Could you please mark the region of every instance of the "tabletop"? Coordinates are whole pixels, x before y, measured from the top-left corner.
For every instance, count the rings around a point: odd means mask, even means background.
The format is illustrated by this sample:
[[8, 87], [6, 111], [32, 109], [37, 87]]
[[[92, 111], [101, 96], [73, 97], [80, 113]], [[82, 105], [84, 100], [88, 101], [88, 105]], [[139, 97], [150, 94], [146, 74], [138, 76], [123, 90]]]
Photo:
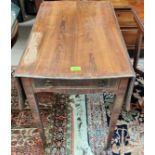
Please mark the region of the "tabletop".
[[16, 77], [44, 78], [63, 79], [83, 79], [125, 77], [131, 77], [135, 76], [132, 66], [130, 62], [126, 47], [119, 28], [118, 22], [115, 15], [114, 10], [110, 2], [100, 1], [53, 1], [51, 2], [44, 2], [42, 3], [38, 13], [34, 24], [25, 50], [15, 74]]

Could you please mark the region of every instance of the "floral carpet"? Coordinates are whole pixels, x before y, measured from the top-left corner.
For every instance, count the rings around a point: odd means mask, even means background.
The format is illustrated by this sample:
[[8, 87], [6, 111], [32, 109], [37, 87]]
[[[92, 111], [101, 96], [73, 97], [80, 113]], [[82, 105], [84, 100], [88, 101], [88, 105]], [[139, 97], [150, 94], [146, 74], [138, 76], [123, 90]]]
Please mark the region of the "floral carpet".
[[105, 146], [108, 133], [108, 128], [110, 117], [110, 110], [113, 103], [114, 98], [114, 94], [108, 93], [106, 92], [102, 94], [74, 95], [70, 96], [50, 93], [41, 93], [37, 94], [42, 119], [45, 129], [46, 136], [46, 140], [48, 145], [46, 149], [43, 148], [41, 139], [38, 130], [33, 123], [32, 115], [31, 114], [28, 103], [26, 101], [26, 106], [23, 111], [19, 111], [18, 106], [18, 95], [15, 86], [13, 77], [12, 80], [12, 140], [12, 155], [108, 155], [144, 155], [144, 115], [141, 104], [141, 101], [144, 95], [143, 77], [137, 76], [135, 86], [132, 97], [131, 106], [131, 111], [129, 112], [122, 111], [120, 115], [119, 120], [116, 127], [111, 144], [112, 145], [111, 149], [107, 152], [103, 151]]

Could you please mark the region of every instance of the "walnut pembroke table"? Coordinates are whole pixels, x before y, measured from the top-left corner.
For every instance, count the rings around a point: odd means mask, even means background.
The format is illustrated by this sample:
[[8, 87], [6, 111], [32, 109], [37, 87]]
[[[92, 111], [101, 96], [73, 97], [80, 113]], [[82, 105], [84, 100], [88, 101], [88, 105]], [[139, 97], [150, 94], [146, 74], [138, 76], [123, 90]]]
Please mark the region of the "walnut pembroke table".
[[114, 92], [116, 96], [111, 113], [111, 117], [107, 142], [107, 148], [109, 148], [114, 129], [123, 104], [125, 102], [128, 110], [130, 101], [135, 75], [125, 46], [113, 8], [110, 2], [100, 1], [54, 1], [52, 2], [44, 2], [42, 3], [38, 13], [29, 38], [28, 43], [15, 74], [16, 78], [21, 81], [31, 109], [36, 126], [40, 129], [40, 134], [43, 140], [44, 144], [46, 143], [45, 139], [44, 130], [40, 115], [35, 93], [40, 92], [52, 92], [74, 94], [81, 94], [94, 93], [106, 91]]

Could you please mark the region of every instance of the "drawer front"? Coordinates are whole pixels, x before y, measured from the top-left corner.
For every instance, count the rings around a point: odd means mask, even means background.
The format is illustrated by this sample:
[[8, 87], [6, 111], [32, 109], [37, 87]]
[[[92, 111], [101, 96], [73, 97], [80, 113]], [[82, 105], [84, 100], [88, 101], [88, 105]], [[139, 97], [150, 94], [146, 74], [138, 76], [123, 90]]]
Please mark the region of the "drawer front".
[[[122, 34], [125, 41], [126, 45], [128, 48], [128, 49], [132, 49], [135, 48], [137, 37], [137, 33], [138, 33], [137, 29], [128, 29], [124, 28], [126, 29], [121, 29]], [[144, 46], [144, 44], [142, 44], [142, 49]]]
[[116, 15], [116, 16], [118, 20], [120, 27], [137, 27], [137, 25], [134, 19], [133, 13], [129, 10], [117, 10], [115, 11]]
[[121, 29], [123, 36], [124, 39], [127, 46], [128, 47], [135, 47], [136, 43], [137, 35], [137, 29]]
[[93, 87], [91, 88], [100, 87], [106, 87], [104, 88], [113, 87], [117, 87], [118, 85], [119, 80], [117, 79], [106, 79], [98, 80], [94, 79], [88, 80], [59, 80], [43, 79], [35, 79], [34, 81], [34, 85], [36, 88], [47, 87], [70, 87], [74, 88], [77, 87], [82, 88], [86, 88]]

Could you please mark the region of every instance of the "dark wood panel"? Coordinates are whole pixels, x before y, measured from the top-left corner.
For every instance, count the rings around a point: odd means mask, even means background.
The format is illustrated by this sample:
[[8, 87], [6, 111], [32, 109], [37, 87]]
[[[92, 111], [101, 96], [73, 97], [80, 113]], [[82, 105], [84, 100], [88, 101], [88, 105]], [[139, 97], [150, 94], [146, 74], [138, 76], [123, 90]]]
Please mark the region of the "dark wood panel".
[[126, 28], [131, 27], [137, 27], [137, 25], [134, 19], [134, 18], [133, 14], [131, 10], [116, 10], [115, 12], [119, 23], [120, 27], [128, 27]]
[[[123, 36], [123, 37], [125, 41], [126, 45], [128, 49], [135, 49], [136, 43], [137, 38], [138, 30], [137, 28], [126, 28], [122, 29], [124, 28], [121, 29]], [[142, 49], [144, 46], [144, 44], [142, 44]]]

